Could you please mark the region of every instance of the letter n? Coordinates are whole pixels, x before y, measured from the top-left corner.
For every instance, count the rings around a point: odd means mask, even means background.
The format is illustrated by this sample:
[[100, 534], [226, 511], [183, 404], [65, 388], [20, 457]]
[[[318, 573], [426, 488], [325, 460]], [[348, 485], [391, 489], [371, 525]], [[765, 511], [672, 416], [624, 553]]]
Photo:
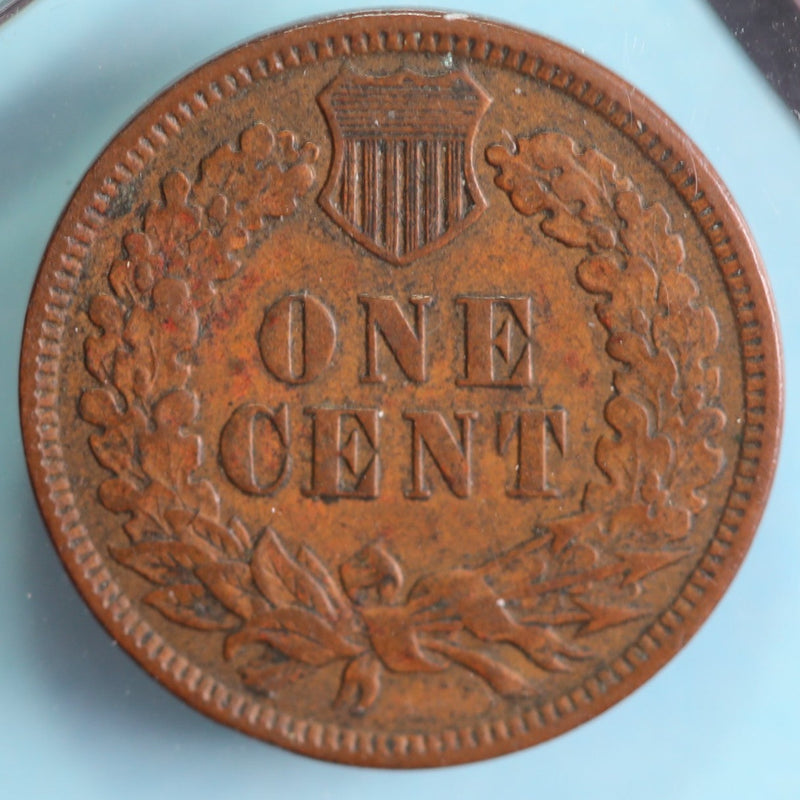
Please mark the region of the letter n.
[[457, 497], [466, 498], [471, 494], [472, 486], [471, 441], [472, 423], [478, 416], [476, 412], [455, 412], [455, 416], [460, 425], [460, 437], [454, 434], [441, 413], [434, 411], [404, 412], [403, 417], [412, 423], [412, 487], [404, 494], [411, 499], [427, 499], [431, 494], [431, 490], [426, 481], [425, 474], [425, 453], [427, 452], [450, 490]]

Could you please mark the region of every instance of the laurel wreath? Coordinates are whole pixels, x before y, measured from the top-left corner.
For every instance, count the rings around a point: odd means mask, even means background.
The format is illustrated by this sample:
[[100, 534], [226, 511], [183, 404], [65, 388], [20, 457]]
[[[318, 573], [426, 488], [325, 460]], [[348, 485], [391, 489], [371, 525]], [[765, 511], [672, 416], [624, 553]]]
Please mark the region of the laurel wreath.
[[651, 574], [685, 558], [694, 517], [706, 505], [703, 490], [720, 472], [724, 457], [713, 441], [726, 423], [719, 405], [719, 370], [711, 361], [718, 344], [717, 322], [710, 308], [699, 303], [697, 284], [683, 271], [684, 247], [661, 204], [646, 205], [631, 181], [595, 149], [580, 150], [571, 138], [549, 131], [486, 149], [487, 160], [499, 170], [495, 180], [521, 214], [538, 218], [542, 233], [566, 246], [586, 251], [576, 273], [581, 288], [598, 298], [594, 311], [607, 332], [606, 350], [614, 365], [612, 393], [604, 408], [609, 430], [597, 441], [595, 459], [602, 479], [587, 485], [580, 514], [539, 524], [522, 543], [476, 568], [433, 571], [406, 587], [401, 565], [379, 540], [369, 544], [332, 570], [305, 544], [292, 553], [277, 532], [267, 526], [256, 535], [237, 517], [225, 519], [213, 484], [194, 475], [201, 465], [201, 439], [191, 430], [200, 408], [190, 385], [190, 357], [213, 310], [217, 285], [236, 276], [255, 234], [291, 214], [313, 184], [317, 148], [258, 123], [202, 160], [195, 180], [178, 171], [162, 179], [162, 196], [122, 238], [121, 252], [108, 269], [109, 292], [92, 297], [87, 315], [100, 332], [85, 340], [85, 365], [100, 386], [83, 393], [79, 412], [96, 430], [88, 439], [96, 460], [112, 475], [98, 486], [100, 502], [110, 511], [128, 516], [123, 526], [130, 544], [108, 548], [112, 557], [151, 584], [141, 600], [172, 622], [200, 630], [225, 632], [223, 652], [251, 690], [274, 696], [311, 671], [338, 663], [342, 673], [334, 703], [361, 715], [376, 702], [384, 674], [436, 673], [457, 665], [475, 674], [500, 695], [512, 697], [534, 693], [533, 680], [505, 662], [503, 650], [514, 647], [538, 670], [563, 671], [592, 656], [591, 634], [653, 613], [639, 589]]

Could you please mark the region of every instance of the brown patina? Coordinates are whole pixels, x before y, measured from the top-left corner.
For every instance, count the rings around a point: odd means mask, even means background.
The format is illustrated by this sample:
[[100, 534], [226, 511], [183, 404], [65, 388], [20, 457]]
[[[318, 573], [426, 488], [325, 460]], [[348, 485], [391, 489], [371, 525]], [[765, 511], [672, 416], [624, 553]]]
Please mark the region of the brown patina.
[[625, 82], [562, 46], [502, 25], [424, 13], [344, 16], [264, 37], [216, 59], [171, 87], [118, 135], [90, 170], [71, 202], [48, 249], [31, 299], [22, 353], [21, 406], [28, 461], [42, 511], [65, 565], [90, 606], [118, 641], [157, 679], [204, 713], [248, 733], [310, 755], [357, 764], [412, 766], [457, 763], [503, 753], [545, 740], [596, 715], [650, 677], [694, 632], [726, 589], [755, 532], [774, 470], [782, 411], [778, 337], [768, 287], [745, 225], [708, 162], [662, 113]]

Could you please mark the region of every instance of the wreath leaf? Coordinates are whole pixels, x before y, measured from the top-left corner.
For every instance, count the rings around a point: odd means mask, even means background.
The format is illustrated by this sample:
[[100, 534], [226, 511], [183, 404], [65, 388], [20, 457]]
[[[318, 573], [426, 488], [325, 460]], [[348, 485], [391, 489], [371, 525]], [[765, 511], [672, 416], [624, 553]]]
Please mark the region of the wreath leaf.
[[196, 548], [179, 542], [165, 541], [145, 541], [131, 547], [110, 547], [109, 551], [113, 558], [122, 564], [134, 570], [152, 582], [162, 585], [192, 581], [194, 568], [205, 563], [205, 554]]
[[166, 618], [178, 623], [203, 630], [228, 630], [238, 625], [240, 621], [238, 617], [226, 610], [208, 591], [205, 586], [199, 583], [190, 584], [174, 584], [153, 590], [143, 597], [143, 602], [155, 608]]
[[307, 609], [296, 607], [277, 608], [254, 618], [240, 631], [228, 637], [225, 648], [229, 658], [244, 645], [265, 641], [288, 658], [316, 666], [321, 666], [339, 658], [357, 655], [361, 651], [358, 647], [336, 633], [332, 627], [318, 615]]
[[192, 521], [190, 527], [197, 536], [209, 544], [223, 555], [229, 558], [240, 558], [244, 556], [245, 550], [239, 538], [223, 525], [201, 516], [195, 516]]
[[252, 541], [248, 530], [242, 521], [237, 517], [233, 517], [229, 522], [229, 531], [238, 539], [243, 551], [249, 551], [252, 547]]
[[263, 593], [274, 605], [279, 607], [294, 603], [298, 603], [329, 619], [336, 616], [332, 602], [321, 585], [313, 576], [311, 570], [305, 568], [288, 554], [276, 533], [268, 526], [263, 532], [253, 554], [252, 568], [255, 581]]
[[222, 604], [231, 611], [246, 620], [268, 613], [270, 607], [259, 594], [253, 582], [249, 566], [239, 561], [216, 564], [205, 564], [194, 570], [197, 577]]
[[[308, 574], [317, 581], [326, 594], [333, 608], [326, 614], [332, 621], [350, 616], [352, 612], [352, 608], [346, 596], [331, 574], [320, 560], [307, 545], [302, 544], [298, 552], [297, 563], [307, 570]], [[322, 614], [328, 609], [324, 603]]]

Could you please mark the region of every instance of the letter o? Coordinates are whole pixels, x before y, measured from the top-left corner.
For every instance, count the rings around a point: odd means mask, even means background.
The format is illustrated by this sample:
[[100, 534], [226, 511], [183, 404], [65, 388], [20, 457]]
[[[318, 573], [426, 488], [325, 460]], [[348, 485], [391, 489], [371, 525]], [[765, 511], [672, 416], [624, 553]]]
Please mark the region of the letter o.
[[259, 335], [259, 347], [264, 364], [272, 375], [283, 382], [291, 384], [306, 384], [316, 379], [331, 362], [336, 344], [336, 327], [333, 314], [320, 300], [311, 295], [303, 293], [288, 295], [279, 300], [266, 310]]

